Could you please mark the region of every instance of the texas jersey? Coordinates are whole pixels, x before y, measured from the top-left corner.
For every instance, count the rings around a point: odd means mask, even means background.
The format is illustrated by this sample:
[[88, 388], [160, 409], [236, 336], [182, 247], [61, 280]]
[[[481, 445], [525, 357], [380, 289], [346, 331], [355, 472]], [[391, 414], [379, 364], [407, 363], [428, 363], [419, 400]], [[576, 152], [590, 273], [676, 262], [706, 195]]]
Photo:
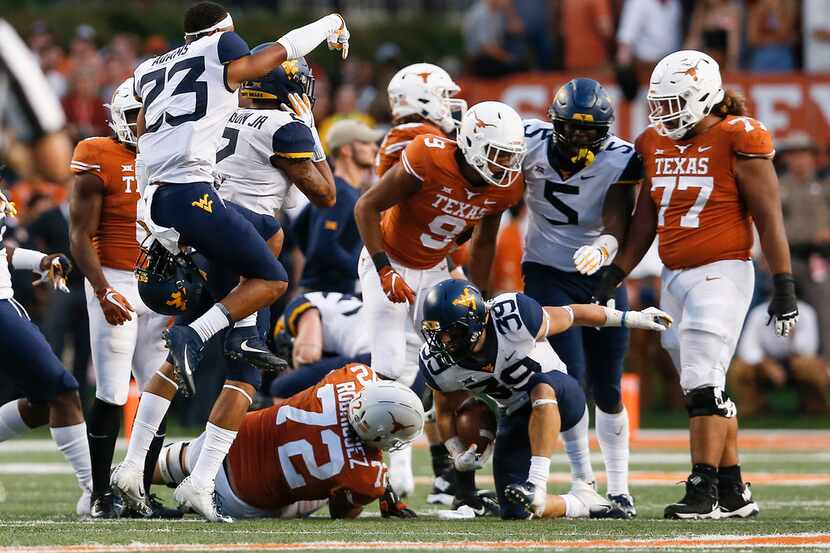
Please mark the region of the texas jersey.
[[0, 300], [8, 299], [14, 296], [5, 245], [2, 243], [6, 230], [6, 218], [13, 208], [11, 207], [10, 202], [4, 194], [0, 190]]
[[490, 308], [490, 320], [486, 327], [486, 337], [481, 359], [466, 359], [458, 363], [448, 362], [440, 355], [435, 355], [426, 343], [421, 349], [419, 362], [421, 372], [430, 388], [443, 392], [467, 390], [477, 394], [487, 394], [510, 414], [528, 402], [528, 384], [533, 373], [556, 371], [567, 372], [566, 367], [546, 340], [540, 341], [535, 340], [544, 321], [543, 308], [532, 298], [520, 293], [506, 293], [495, 297], [488, 304]]
[[315, 142], [310, 128], [285, 111], [241, 108], [232, 113], [225, 126], [221, 136], [222, 140], [216, 153], [216, 173], [220, 196], [260, 214], [273, 215], [281, 208], [291, 185], [283, 171], [275, 167], [271, 161], [274, 157], [297, 159], [312, 159], [315, 151]]
[[386, 471], [380, 449], [366, 447], [348, 423], [348, 403], [368, 384], [377, 379], [371, 368], [357, 364], [350, 364], [330, 373], [316, 385], [268, 408], [247, 414], [227, 458], [230, 481], [237, 496], [249, 505], [266, 510], [276, 510], [300, 500], [326, 499], [342, 487], [350, 490], [354, 505], [364, 505], [383, 495], [386, 484]]
[[774, 154], [772, 137], [764, 125], [757, 120], [747, 117], [728, 116], [721, 122], [688, 140], [677, 141], [661, 136], [651, 127], [637, 138], [636, 147], [644, 162], [646, 175], [650, 180], [651, 196], [658, 210], [657, 230], [659, 239], [659, 254], [663, 263], [671, 269], [696, 267], [722, 260], [748, 260], [753, 242], [752, 222], [740, 195], [735, 176], [735, 166], [738, 156], [772, 158]]
[[229, 88], [226, 79], [226, 64], [249, 54], [248, 45], [234, 32], [221, 32], [199, 39], [144, 62], [134, 71], [135, 95], [144, 104], [145, 132], [139, 137], [138, 146], [145, 167], [147, 183], [176, 183], [213, 182], [214, 164], [221, 134], [228, 117], [238, 106], [238, 93]]
[[104, 191], [98, 228], [92, 240], [102, 266], [122, 270], [132, 271], [138, 256], [136, 210], [139, 197], [135, 176], [135, 153], [114, 139], [105, 137], [92, 137], [79, 142], [75, 148], [70, 166], [73, 173], [78, 174], [89, 173], [99, 178], [104, 185]]
[[444, 259], [453, 246], [458, 235], [475, 225], [483, 216], [503, 211], [521, 200], [524, 184], [520, 177], [507, 188], [491, 186], [472, 187], [463, 176], [455, 159], [457, 146], [454, 141], [435, 135], [421, 135], [412, 140], [401, 154], [402, 167], [410, 174], [422, 182], [421, 188], [414, 194], [384, 212], [381, 227], [385, 248], [390, 255], [406, 266], [415, 269], [425, 269], [432, 268]]
[[323, 353], [353, 358], [370, 352], [370, 336], [364, 329], [361, 314], [363, 303], [352, 295], [333, 292], [309, 292], [295, 297], [288, 305], [276, 324], [275, 333], [286, 332], [292, 337], [296, 337], [298, 322], [301, 316], [311, 309], [316, 309], [319, 313], [322, 325], [323, 343]]
[[529, 217], [524, 260], [549, 266], [563, 271], [574, 272], [573, 256], [577, 249], [594, 241], [604, 231], [603, 210], [606, 195], [611, 186], [636, 184], [642, 177], [642, 164], [634, 150], [633, 145], [613, 135], [609, 136], [591, 164], [566, 179], [552, 166], [549, 154], [551, 144], [555, 139], [552, 123], [534, 119], [524, 120], [525, 134], [528, 151], [522, 169], [526, 186], [525, 196], [529, 212]]
[[378, 150], [375, 162], [375, 171], [377, 176], [380, 177], [390, 168], [399, 161], [402, 152], [416, 136], [424, 134], [430, 134], [445, 137], [445, 133], [437, 126], [428, 122], [413, 122], [400, 124], [395, 126], [390, 129], [384, 138]]

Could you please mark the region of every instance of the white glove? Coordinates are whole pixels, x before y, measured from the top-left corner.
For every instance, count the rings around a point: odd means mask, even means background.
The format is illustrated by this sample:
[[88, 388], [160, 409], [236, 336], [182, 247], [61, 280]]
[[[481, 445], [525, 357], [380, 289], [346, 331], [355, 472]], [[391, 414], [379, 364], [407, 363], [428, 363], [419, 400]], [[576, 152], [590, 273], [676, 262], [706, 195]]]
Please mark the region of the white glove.
[[310, 53], [325, 39], [330, 49], [340, 50], [343, 60], [348, 56], [349, 36], [350, 36], [343, 17], [338, 14], [331, 14], [312, 23], [290, 31], [276, 41], [283, 46], [286, 51], [288, 60], [297, 59]]
[[344, 18], [338, 14], [337, 14], [342, 21], [342, 25], [336, 32], [332, 33], [327, 36], [327, 44], [330, 50], [340, 50], [341, 52], [342, 59], [346, 59], [348, 55], [350, 34], [346, 25]]
[[642, 311], [630, 311], [622, 312], [606, 307], [606, 327], [619, 326], [627, 328], [642, 329], [660, 332], [667, 330], [672, 325], [673, 321], [671, 316], [658, 308], [652, 307], [646, 309]]
[[68, 294], [70, 291], [67, 286], [66, 281], [66, 276], [71, 270], [71, 264], [66, 256], [62, 254], [53, 254], [46, 257], [46, 267], [44, 270], [39, 266], [32, 270], [39, 278], [31, 283], [35, 286], [46, 283], [51, 284], [52, 288], [61, 292]]
[[290, 93], [289, 96], [290, 107], [283, 102], [280, 106], [282, 110], [292, 114], [301, 122], [310, 128], [315, 142], [315, 150], [311, 160], [317, 162], [324, 161], [326, 158], [315, 124], [311, 101], [306, 94], [300, 95], [296, 93]]
[[602, 235], [590, 245], [580, 247], [574, 254], [573, 259], [576, 269], [579, 273], [587, 275], [592, 275], [613, 259], [617, 252], [619, 247], [617, 239], [611, 235]]
[[482, 455], [476, 455], [477, 446], [475, 443], [466, 449], [459, 438], [456, 436], [444, 442], [453, 461], [455, 470], [462, 472], [467, 472], [481, 469], [485, 463], [481, 461], [487, 453], [487, 449]]

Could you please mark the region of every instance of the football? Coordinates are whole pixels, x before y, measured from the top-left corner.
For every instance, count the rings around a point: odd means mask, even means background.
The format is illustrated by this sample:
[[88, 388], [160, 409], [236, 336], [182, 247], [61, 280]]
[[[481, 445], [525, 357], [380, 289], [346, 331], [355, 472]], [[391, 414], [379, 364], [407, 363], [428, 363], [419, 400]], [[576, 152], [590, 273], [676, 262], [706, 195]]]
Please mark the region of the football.
[[480, 399], [472, 397], [464, 401], [456, 411], [455, 426], [457, 435], [467, 448], [474, 443], [477, 444], [477, 452], [482, 453], [495, 439], [497, 424], [496, 416], [486, 403]]

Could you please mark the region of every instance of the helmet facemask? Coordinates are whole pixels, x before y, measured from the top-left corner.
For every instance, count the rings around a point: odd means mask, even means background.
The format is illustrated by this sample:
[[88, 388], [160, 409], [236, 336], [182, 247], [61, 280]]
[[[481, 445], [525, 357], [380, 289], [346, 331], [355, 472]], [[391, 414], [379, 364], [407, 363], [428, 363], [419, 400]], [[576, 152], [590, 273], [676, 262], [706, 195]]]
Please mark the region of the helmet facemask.
[[526, 154], [526, 148], [525, 144], [517, 145], [510, 145], [487, 143], [480, 154], [475, 155], [469, 160], [486, 182], [497, 187], [509, 188], [521, 173], [522, 163]]
[[556, 117], [550, 114], [553, 121], [555, 138], [555, 146], [562, 156], [573, 163], [583, 162], [586, 166], [591, 164], [607, 139], [611, 124], [600, 124]]
[[429, 347], [430, 352], [438, 356], [443, 364], [456, 364], [460, 361], [471, 356], [475, 346], [481, 337], [484, 329], [484, 321], [480, 321], [472, 312], [465, 317], [443, 328], [438, 321], [423, 321], [422, 326], [422, 333]]

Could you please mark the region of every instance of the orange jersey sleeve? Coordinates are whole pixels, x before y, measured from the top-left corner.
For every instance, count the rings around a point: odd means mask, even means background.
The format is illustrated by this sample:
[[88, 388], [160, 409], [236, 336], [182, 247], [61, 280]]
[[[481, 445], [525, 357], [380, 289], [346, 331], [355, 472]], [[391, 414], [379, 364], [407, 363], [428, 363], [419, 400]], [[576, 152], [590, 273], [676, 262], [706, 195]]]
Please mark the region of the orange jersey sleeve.
[[104, 139], [96, 137], [82, 140], [75, 147], [70, 164], [71, 171], [75, 174], [89, 173], [98, 177], [103, 181], [105, 177], [102, 170], [102, 165], [100, 160], [101, 148]]
[[503, 211], [518, 202], [521, 198], [524, 188], [523, 180], [519, 177], [507, 188], [488, 186], [473, 187], [463, 176], [455, 158], [457, 146], [455, 142], [440, 136], [432, 135], [419, 135], [409, 144], [401, 155], [401, 163], [405, 171], [422, 182], [420, 190], [402, 202], [385, 211], [382, 218], [381, 227], [386, 251], [394, 258], [408, 267], [416, 269], [427, 269], [435, 266], [442, 261], [453, 247], [458, 236], [467, 229], [475, 225], [482, 217]]
[[739, 117], [729, 115], [721, 125], [731, 137], [733, 150], [737, 155], [748, 157], [758, 157], [771, 159], [775, 154], [772, 136], [765, 125], [753, 118], [743, 116]]
[[432, 134], [444, 137], [446, 136], [441, 129], [434, 125], [429, 123], [424, 122], [422, 123], [408, 123], [402, 124], [392, 127], [384, 138], [380, 146], [375, 162], [375, 172], [378, 177], [382, 176], [390, 168], [399, 161], [402, 152], [416, 136], [424, 134]]

